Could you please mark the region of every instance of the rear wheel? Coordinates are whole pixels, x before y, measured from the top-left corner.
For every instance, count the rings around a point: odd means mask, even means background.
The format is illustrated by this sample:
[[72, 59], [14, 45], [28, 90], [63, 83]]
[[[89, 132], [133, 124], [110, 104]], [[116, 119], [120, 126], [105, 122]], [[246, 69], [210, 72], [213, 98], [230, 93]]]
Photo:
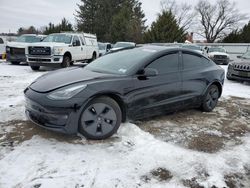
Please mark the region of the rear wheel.
[[71, 61], [70, 57], [66, 56], [64, 56], [62, 64], [63, 69], [64, 68], [69, 67], [71, 65]]
[[105, 139], [113, 135], [118, 129], [121, 123], [122, 115], [121, 110], [118, 104], [112, 99], [108, 97], [102, 97], [94, 99], [87, 104], [81, 115], [79, 122], [79, 132], [89, 139], [99, 140], [101, 139]]
[[37, 71], [35, 70], [39, 70], [40, 66], [30, 66], [32, 70]]
[[92, 58], [93, 59], [88, 60], [88, 64], [89, 63], [93, 61], [97, 58], [96, 53], [93, 53]]
[[207, 90], [203, 100], [202, 106], [202, 110], [206, 112], [211, 112], [215, 107], [217, 105], [220, 94], [220, 92], [218, 86], [214, 85], [211, 85]]
[[19, 65], [21, 63], [17, 61], [12, 61], [11, 64], [15, 65]]

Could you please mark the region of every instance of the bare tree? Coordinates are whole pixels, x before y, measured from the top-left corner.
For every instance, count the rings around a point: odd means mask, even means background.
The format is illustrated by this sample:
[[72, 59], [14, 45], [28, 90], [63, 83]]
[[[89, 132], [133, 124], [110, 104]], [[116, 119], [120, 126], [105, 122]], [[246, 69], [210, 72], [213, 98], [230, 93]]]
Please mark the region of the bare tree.
[[193, 10], [193, 9], [192, 5], [185, 3], [177, 4], [175, 0], [162, 0], [161, 2], [161, 6], [163, 10], [167, 10], [172, 12], [174, 14], [177, 21], [180, 27], [185, 31], [189, 30], [189, 29], [193, 22], [193, 19], [196, 13]]
[[211, 4], [209, 1], [205, 0], [200, 0], [197, 4], [195, 8], [198, 14], [198, 20], [201, 26], [196, 33], [197, 33], [206, 38], [208, 43], [212, 43], [218, 39], [225, 37], [225, 35], [231, 31], [236, 29], [239, 25], [240, 21], [244, 20], [247, 18], [245, 14], [241, 14], [236, 7], [236, 3], [234, 2], [232, 3], [228, 0], [217, 0], [216, 4]]

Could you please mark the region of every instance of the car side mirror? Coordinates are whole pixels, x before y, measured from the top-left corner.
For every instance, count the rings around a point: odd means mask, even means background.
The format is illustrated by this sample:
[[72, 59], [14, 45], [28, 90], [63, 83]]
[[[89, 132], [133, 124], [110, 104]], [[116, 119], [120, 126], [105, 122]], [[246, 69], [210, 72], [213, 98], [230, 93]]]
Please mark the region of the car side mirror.
[[156, 69], [150, 68], [145, 68], [143, 74], [145, 77], [153, 77], [158, 75], [158, 71]]

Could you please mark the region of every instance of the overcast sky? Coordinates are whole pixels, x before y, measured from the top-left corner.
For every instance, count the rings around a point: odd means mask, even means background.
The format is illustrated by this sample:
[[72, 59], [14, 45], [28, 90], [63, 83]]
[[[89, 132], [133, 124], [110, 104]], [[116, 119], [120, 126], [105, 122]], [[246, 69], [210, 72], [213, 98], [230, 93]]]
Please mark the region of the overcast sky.
[[[75, 24], [74, 12], [78, 8], [76, 4], [80, 2], [80, 0], [19, 0], [0, 0], [0, 33], [5, 32], [15, 32], [21, 27], [27, 27], [31, 25], [35, 26], [37, 28], [47, 25], [51, 22], [56, 24], [60, 22], [63, 17]], [[161, 8], [160, 4], [161, 0], [141, 0], [143, 9], [146, 15], [148, 26], [153, 21], [154, 21]], [[237, 7], [240, 12], [250, 14], [250, 0], [237, 0]], [[178, 2], [185, 2], [185, 0], [178, 0]], [[198, 0], [191, 1], [195, 4]], [[213, 2], [216, 0], [209, 0]]]

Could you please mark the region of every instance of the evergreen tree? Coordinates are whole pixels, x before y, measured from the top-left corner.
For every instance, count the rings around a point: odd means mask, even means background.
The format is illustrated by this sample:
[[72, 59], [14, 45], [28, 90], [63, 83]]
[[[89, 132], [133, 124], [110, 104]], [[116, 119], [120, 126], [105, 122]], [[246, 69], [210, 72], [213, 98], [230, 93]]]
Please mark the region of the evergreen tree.
[[222, 42], [229, 43], [250, 43], [250, 20], [249, 23], [244, 26], [240, 31], [237, 30], [233, 31], [222, 40]]
[[145, 42], [154, 42], [161, 43], [180, 42], [184, 42], [186, 34], [185, 33], [183, 29], [178, 24], [174, 16], [171, 11], [165, 10], [163, 10], [161, 14], [159, 14], [157, 19], [156, 21], [152, 23], [151, 28], [145, 33], [144, 38]]
[[67, 18], [64, 18], [60, 21], [62, 22], [57, 25], [52, 24], [54, 23], [49, 23], [47, 27], [46, 25], [44, 32], [42, 32], [46, 35], [53, 33], [59, 33], [65, 31], [73, 31], [73, 25], [67, 20], [65, 19]]
[[120, 40], [125, 41], [129, 41], [142, 42], [143, 33], [146, 29], [145, 25], [144, 14], [141, 8], [141, 3], [137, 0], [81, 0], [82, 5], [78, 5], [79, 9], [76, 14], [77, 28], [78, 30], [97, 34], [98, 40], [102, 41], [106, 41], [115, 42]]

